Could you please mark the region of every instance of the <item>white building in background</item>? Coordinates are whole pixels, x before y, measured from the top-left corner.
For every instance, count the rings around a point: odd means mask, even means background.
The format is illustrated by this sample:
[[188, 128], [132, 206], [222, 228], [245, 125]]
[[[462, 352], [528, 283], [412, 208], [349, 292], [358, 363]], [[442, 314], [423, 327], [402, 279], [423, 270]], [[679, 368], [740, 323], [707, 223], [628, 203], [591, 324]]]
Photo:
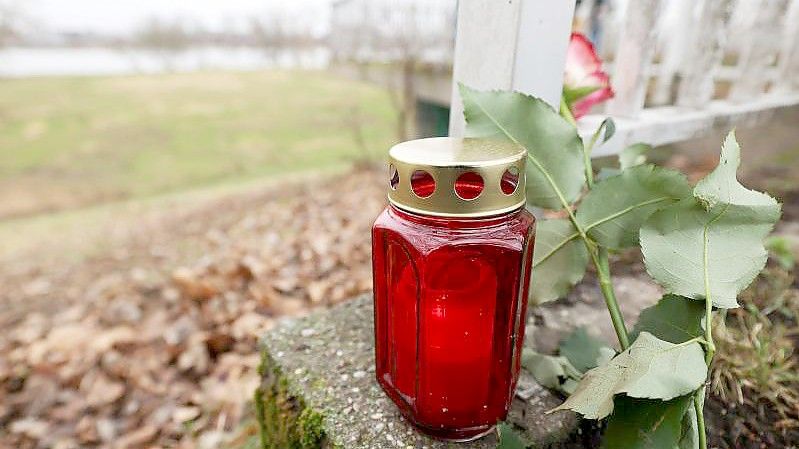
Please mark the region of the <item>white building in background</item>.
[[439, 66], [447, 66], [451, 65], [454, 43], [456, 8], [458, 3], [454, 0], [336, 0], [332, 5], [329, 43], [333, 53], [333, 58], [340, 61], [363, 62], [391, 62], [412, 58], [423, 63]]

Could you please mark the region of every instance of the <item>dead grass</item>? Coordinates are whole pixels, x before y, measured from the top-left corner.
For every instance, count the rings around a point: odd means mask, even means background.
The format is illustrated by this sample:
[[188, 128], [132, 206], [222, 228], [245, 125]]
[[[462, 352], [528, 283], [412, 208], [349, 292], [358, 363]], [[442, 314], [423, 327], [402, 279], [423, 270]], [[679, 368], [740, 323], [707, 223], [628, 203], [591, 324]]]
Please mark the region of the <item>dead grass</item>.
[[775, 264], [767, 268], [739, 298], [743, 307], [723, 314], [714, 333], [718, 348], [711, 377], [711, 408], [717, 416], [710, 428], [716, 432], [716, 440], [721, 447], [760, 447], [764, 444], [774, 447], [790, 447], [799, 440], [799, 355], [796, 350], [799, 334], [796, 323], [799, 316], [799, 293], [793, 273]]

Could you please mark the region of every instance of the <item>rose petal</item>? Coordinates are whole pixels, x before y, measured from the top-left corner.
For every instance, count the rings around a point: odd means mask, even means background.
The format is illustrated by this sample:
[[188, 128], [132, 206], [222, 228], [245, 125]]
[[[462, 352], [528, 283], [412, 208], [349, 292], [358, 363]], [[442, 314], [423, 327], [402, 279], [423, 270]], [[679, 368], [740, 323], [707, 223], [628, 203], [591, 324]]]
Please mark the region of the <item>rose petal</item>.
[[587, 114], [593, 106], [613, 97], [614, 93], [612, 89], [609, 86], [596, 91], [577, 101], [572, 104], [572, 112], [575, 118], [579, 118]]
[[572, 33], [570, 42], [567, 51], [565, 69], [565, 84], [571, 87], [579, 87], [585, 84], [578, 84], [590, 74], [601, 70], [601, 62], [596, 53], [593, 44], [583, 35], [579, 33]]
[[588, 113], [591, 107], [612, 97], [614, 94], [610, 84], [608, 75], [601, 69], [601, 61], [598, 57], [592, 43], [583, 35], [579, 33], [572, 33], [567, 52], [564, 80], [564, 87], [571, 90], [575, 90], [587, 88], [596, 88], [597, 90], [581, 98], [574, 99], [569, 106], [576, 119]]

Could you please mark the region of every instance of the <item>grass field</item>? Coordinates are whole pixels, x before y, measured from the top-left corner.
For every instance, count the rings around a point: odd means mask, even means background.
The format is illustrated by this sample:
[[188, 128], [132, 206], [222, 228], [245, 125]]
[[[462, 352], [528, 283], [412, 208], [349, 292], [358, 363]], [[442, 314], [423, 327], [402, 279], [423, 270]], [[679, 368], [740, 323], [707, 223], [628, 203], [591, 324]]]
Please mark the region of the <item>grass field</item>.
[[365, 150], [376, 156], [394, 141], [394, 117], [387, 94], [379, 89], [352, 81], [337, 79], [323, 72], [268, 71], [252, 73], [204, 73], [84, 78], [39, 78], [19, 80], [0, 80], [0, 219], [48, 211], [69, 209], [115, 200], [143, 197], [190, 188], [342, 165], [365, 156]]

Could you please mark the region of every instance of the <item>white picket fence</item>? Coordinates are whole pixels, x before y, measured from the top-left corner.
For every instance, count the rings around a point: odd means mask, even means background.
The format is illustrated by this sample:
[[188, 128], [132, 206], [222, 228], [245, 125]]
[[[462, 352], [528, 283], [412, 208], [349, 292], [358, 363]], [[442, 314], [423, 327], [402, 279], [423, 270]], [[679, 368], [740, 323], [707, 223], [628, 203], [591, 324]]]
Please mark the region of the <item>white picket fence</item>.
[[[601, 57], [606, 61], [616, 95], [603, 109], [580, 120], [581, 133], [588, 136], [606, 116], [614, 117], [618, 132], [611, 140], [595, 150], [594, 156], [612, 155], [631, 143], [642, 142], [659, 145], [692, 139], [722, 128], [753, 126], [765, 122], [778, 110], [799, 105], [799, 0], [583, 0], [576, 9], [572, 0], [459, 0], [453, 80], [482, 89], [510, 89], [536, 95], [556, 106], [559, 100], [567, 43], [573, 26], [596, 40]], [[450, 135], [461, 135], [463, 131], [462, 106], [455, 87], [451, 104]]]

